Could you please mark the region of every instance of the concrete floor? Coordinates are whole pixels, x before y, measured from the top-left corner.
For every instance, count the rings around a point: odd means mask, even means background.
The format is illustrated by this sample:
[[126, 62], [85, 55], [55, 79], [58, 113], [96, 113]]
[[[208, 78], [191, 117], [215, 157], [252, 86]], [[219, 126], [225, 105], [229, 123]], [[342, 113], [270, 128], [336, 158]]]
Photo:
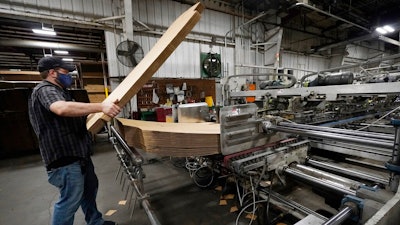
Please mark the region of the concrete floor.
[[[219, 201], [222, 193], [213, 188], [207, 189], [199, 189], [190, 178], [188, 173], [185, 169], [174, 166], [171, 159], [158, 157], [142, 166], [146, 175], [144, 186], [145, 190], [150, 196], [149, 201], [162, 225], [227, 225], [235, 224], [237, 213], [230, 213], [231, 206], [235, 205], [234, 200], [228, 200], [228, 205], [220, 206]], [[51, 224], [51, 217], [54, 203], [58, 197], [58, 190], [47, 182], [47, 176], [39, 155], [27, 156], [0, 161], [0, 225], [42, 225]], [[115, 152], [105, 136], [98, 136], [95, 146], [95, 153], [92, 157], [100, 184], [97, 201], [99, 210], [103, 213], [104, 219], [116, 221], [121, 225], [136, 224], [150, 224], [144, 210], [139, 207], [135, 207], [135, 212], [131, 220], [130, 216], [132, 207], [128, 208], [128, 204], [123, 205], [118, 204], [125, 199], [125, 191], [121, 191], [121, 186], [115, 178], [119, 165]], [[76, 215], [74, 225], [85, 225], [83, 214], [80, 209]], [[117, 210], [110, 216], [104, 215], [111, 210]]]

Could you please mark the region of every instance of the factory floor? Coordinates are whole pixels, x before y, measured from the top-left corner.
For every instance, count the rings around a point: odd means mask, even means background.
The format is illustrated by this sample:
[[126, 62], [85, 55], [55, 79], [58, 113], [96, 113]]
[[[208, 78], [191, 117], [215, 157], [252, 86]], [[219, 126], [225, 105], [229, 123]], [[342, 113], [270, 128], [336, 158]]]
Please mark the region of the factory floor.
[[[154, 156], [146, 156], [146, 162], [143, 168], [146, 175], [144, 182], [144, 189], [150, 196], [149, 201], [155, 213], [161, 224], [166, 225], [231, 225], [235, 224], [237, 213], [230, 213], [231, 207], [235, 205], [235, 200], [227, 200], [227, 205], [219, 205], [222, 192], [214, 188], [202, 189], [196, 186], [190, 178], [189, 174], [184, 168], [177, 166], [174, 159]], [[42, 225], [51, 224], [51, 217], [54, 203], [58, 198], [58, 190], [47, 182], [47, 174], [38, 154], [15, 158], [0, 160], [0, 225]], [[120, 180], [115, 179], [119, 166], [115, 152], [106, 134], [96, 135], [95, 152], [92, 157], [100, 183], [97, 200], [99, 210], [103, 213], [104, 219], [116, 221], [121, 225], [126, 225], [130, 224], [141, 225], [151, 224], [143, 208], [137, 205], [131, 219], [132, 206], [125, 202], [125, 196], [126, 184], [123, 192]], [[76, 215], [74, 225], [85, 225], [84, 217], [80, 208]], [[250, 220], [247, 220], [238, 224], [248, 224]]]

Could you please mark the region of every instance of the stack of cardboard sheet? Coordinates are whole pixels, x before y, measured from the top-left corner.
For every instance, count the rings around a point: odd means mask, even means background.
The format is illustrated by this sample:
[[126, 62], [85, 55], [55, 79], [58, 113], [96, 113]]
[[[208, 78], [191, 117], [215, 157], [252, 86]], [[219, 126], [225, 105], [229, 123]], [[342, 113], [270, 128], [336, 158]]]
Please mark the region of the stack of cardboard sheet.
[[141, 149], [145, 151], [154, 153], [158, 155], [180, 157], [213, 155], [220, 153], [220, 124], [212, 123], [165, 123], [117, 118], [117, 128], [130, 147]]

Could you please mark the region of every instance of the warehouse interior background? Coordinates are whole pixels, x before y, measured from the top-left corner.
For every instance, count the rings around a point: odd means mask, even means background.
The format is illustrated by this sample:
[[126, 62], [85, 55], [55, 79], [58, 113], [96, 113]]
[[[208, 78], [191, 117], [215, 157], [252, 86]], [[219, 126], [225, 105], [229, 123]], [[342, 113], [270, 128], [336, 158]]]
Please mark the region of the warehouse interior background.
[[[372, 196], [354, 191], [352, 182], [349, 189], [337, 188], [335, 190], [358, 198], [346, 196], [341, 205], [336, 194], [330, 199], [330, 191], [322, 191], [312, 186], [306, 193], [299, 191], [289, 197], [312, 209], [308, 211], [300, 207], [306, 215], [288, 210], [280, 215], [278, 200], [271, 200], [277, 205], [271, 213], [277, 221], [257, 220], [256, 224], [307, 224], [325, 224], [331, 216], [346, 214], [344, 224], [392, 224], [400, 216], [395, 209], [399, 203], [397, 191], [400, 161], [398, 154], [400, 142], [398, 118], [400, 69], [400, 3], [394, 0], [166, 0], [2, 0], [0, 6], [0, 108], [2, 128], [0, 132], [1, 158], [5, 162], [29, 155], [38, 155], [37, 141], [29, 123], [26, 103], [31, 89], [41, 81], [37, 71], [37, 63], [42, 57], [51, 55], [63, 58], [76, 66], [72, 91], [77, 100], [88, 102], [102, 102], [130, 74], [179, 16], [197, 2], [201, 2], [205, 7], [200, 20], [182, 42], [124, 108], [119, 117], [144, 121], [179, 122], [179, 105], [188, 112], [190, 122], [205, 116], [181, 105], [207, 102], [207, 122], [221, 122], [221, 139], [208, 140], [209, 145], [216, 144], [225, 159], [221, 161], [219, 156], [186, 158], [186, 168], [192, 176], [194, 171], [187, 167], [197, 165], [201, 169], [203, 164], [225, 176], [226, 169], [244, 180], [240, 185], [248, 191], [255, 180], [269, 179], [285, 183], [278, 172], [264, 171], [270, 169], [292, 176], [302, 176], [304, 184], [306, 175], [295, 175], [299, 171], [305, 171], [301, 164], [313, 165], [318, 163], [314, 159], [327, 158], [329, 162], [341, 159], [348, 162], [366, 161], [354, 170], [369, 174], [374, 178], [362, 184], [372, 188], [380, 187], [391, 192]], [[239, 152], [254, 148], [256, 144], [277, 141], [281, 134], [276, 132], [290, 133], [287, 143], [292, 146], [293, 134], [304, 138], [312, 144], [293, 144], [296, 153], [279, 157], [289, 165], [285, 166], [275, 160], [269, 162], [272, 166], [257, 167], [256, 178], [242, 172], [249, 167], [235, 166], [247, 162], [242, 159], [233, 160]], [[233, 129], [228, 115], [239, 108], [246, 114], [257, 114], [264, 122], [250, 128], [244, 125], [254, 118], [242, 121], [243, 127]], [[340, 137], [340, 141], [329, 139], [336, 135], [322, 135], [329, 132], [344, 134], [344, 131], [322, 130], [319, 126], [350, 130], [374, 132], [371, 134], [361, 133], [356, 137]], [[326, 200], [316, 198], [309, 202], [299, 197], [310, 192], [322, 194]], [[239, 144], [242, 133], [251, 133], [251, 141]], [[392, 207], [387, 211], [381, 211], [391, 197]], [[289, 164], [286, 158], [297, 158], [298, 165]], [[333, 171], [348, 167], [340, 161]], [[363, 201], [372, 198], [376, 201], [372, 207]], [[113, 133], [105, 127], [106, 139]], [[135, 140], [126, 140], [131, 147], [136, 145]], [[180, 145], [196, 145], [195, 143], [182, 141]], [[264, 193], [258, 194], [257, 201], [268, 195]], [[382, 216], [373, 222], [367, 220], [373, 217]], [[197, 146], [197, 151], [203, 154], [204, 150]], [[126, 126], [124, 120], [120, 120], [119, 125]], [[37, 33], [37, 29], [51, 34]], [[326, 207], [316, 207], [322, 202]], [[299, 125], [284, 124], [288, 121]], [[317, 153], [312, 149], [324, 149]], [[319, 156], [310, 160], [312, 154]], [[388, 115], [394, 120], [383, 118]]]

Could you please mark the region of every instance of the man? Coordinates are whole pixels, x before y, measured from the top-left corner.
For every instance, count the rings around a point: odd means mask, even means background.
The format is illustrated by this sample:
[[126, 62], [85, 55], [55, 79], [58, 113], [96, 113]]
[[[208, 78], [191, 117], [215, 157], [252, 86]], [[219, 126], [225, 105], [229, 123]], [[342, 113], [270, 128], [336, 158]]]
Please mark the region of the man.
[[30, 121], [38, 138], [40, 151], [47, 170], [49, 183], [57, 187], [60, 192], [59, 200], [55, 203], [53, 217], [52, 225], [73, 225], [74, 215], [80, 206], [85, 214], [85, 219], [88, 225], [113, 225], [117, 223], [109, 221], [104, 221], [101, 214], [98, 210], [96, 204], [96, 198], [98, 186], [98, 180], [90, 157], [91, 151], [91, 138], [86, 128], [86, 116], [91, 113], [102, 112], [111, 117], [115, 117], [121, 110], [119, 106], [111, 102], [95, 103], [89, 103], [75, 102], [67, 89], [72, 83], [73, 79], [69, 73], [75, 69], [74, 66], [66, 63], [59, 58], [53, 57], [44, 57], [38, 63], [38, 70], [43, 81], [35, 87], [29, 100], [29, 113]]

